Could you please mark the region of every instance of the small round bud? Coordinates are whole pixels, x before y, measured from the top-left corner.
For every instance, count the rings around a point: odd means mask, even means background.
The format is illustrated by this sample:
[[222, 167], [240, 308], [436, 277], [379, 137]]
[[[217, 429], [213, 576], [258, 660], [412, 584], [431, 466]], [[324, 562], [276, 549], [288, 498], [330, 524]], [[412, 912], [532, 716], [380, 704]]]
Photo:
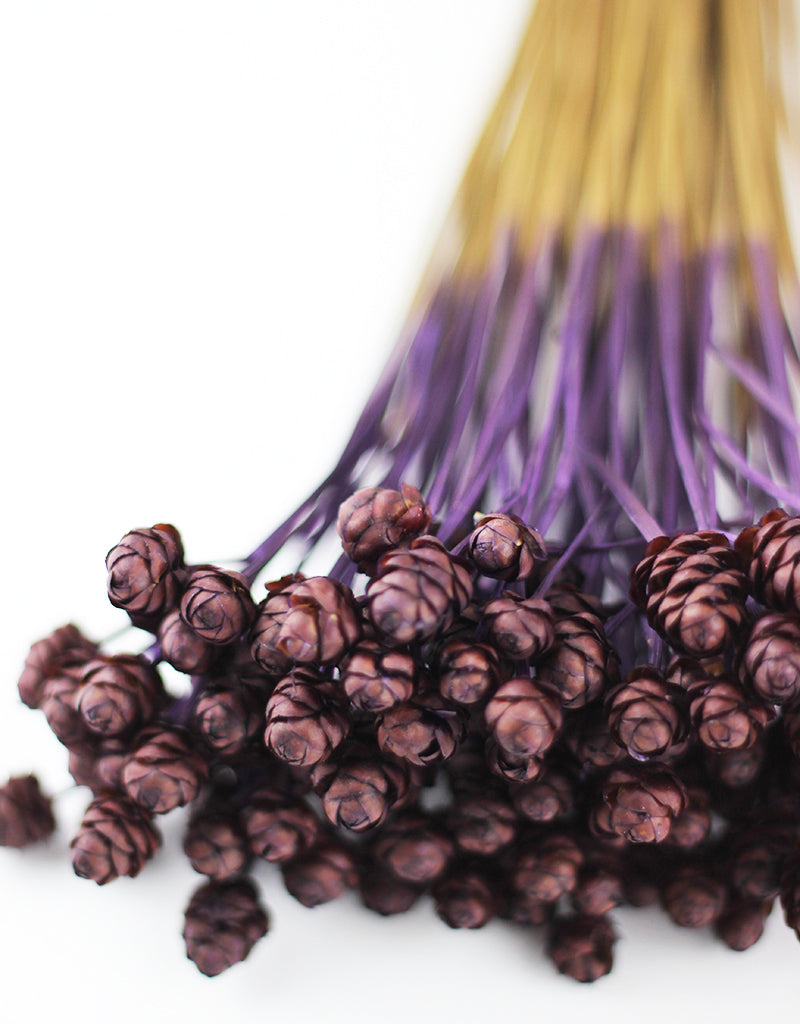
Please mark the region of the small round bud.
[[256, 610], [250, 594], [248, 581], [239, 572], [228, 572], [213, 566], [201, 566], [194, 569], [189, 578], [180, 605], [180, 613], [183, 620], [200, 638], [210, 644], [221, 645], [229, 644], [248, 631], [256, 616]]
[[537, 531], [525, 525], [523, 521], [513, 514], [493, 513], [479, 519], [468, 541], [469, 557], [480, 573], [493, 578], [505, 580], [526, 580], [546, 562], [547, 555], [543, 539]]

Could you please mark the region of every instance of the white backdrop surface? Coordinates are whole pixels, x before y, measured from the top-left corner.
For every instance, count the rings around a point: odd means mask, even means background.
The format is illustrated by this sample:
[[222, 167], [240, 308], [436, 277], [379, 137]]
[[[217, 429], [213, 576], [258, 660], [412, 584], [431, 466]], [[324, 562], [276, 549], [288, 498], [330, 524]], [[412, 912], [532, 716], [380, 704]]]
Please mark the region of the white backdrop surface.
[[[0, 294], [2, 466], [0, 612], [0, 777], [33, 769], [55, 791], [68, 787], [65, 754], [38, 715], [18, 705], [15, 682], [30, 642], [69, 619], [97, 639], [114, 631], [125, 619], [105, 601], [104, 552], [127, 530], [162, 520], [178, 524], [192, 561], [233, 559], [249, 551], [329, 468], [391, 347], [470, 149], [500, 82], [527, 12], [528, 0], [297, 0], [286, 2], [51, 2], [6, 0], [0, 6]], [[339, 1022], [584, 1020], [747, 1020], [800, 999], [800, 948], [775, 912], [761, 944], [743, 956], [729, 952], [707, 935], [678, 930], [655, 911], [623, 913], [613, 975], [588, 989], [557, 977], [543, 956], [539, 940], [498, 922], [478, 933], [450, 932], [426, 905], [388, 922], [363, 912], [353, 898], [309, 912], [283, 893], [276, 872], [257, 871], [274, 926], [245, 964], [210, 982], [185, 960], [181, 934], [183, 906], [198, 880], [180, 854], [181, 814], [164, 821], [165, 849], [137, 880], [124, 879], [102, 889], [72, 876], [67, 847], [88, 795], [73, 788], [57, 801], [61, 827], [51, 842], [24, 855], [0, 849], [0, 1002], [5, 1020], [124, 1024], [141, 1020]]]

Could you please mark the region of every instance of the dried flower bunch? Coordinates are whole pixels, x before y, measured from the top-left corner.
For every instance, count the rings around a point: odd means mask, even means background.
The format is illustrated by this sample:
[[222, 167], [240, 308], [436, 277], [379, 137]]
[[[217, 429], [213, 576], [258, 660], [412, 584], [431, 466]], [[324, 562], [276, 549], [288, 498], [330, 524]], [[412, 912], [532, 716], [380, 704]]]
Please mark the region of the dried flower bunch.
[[[190, 805], [184, 852], [205, 881], [189, 900], [184, 934], [188, 956], [205, 975], [217, 975], [246, 957], [269, 926], [250, 869], [260, 859], [279, 866], [287, 891], [310, 908], [357, 889], [366, 907], [386, 916], [404, 912], [426, 893], [451, 928], [479, 928], [495, 917], [547, 932], [546, 949], [557, 970], [585, 983], [612, 969], [614, 907], [657, 903], [681, 927], [712, 927], [727, 946], [742, 951], [757, 941], [775, 898], [800, 937], [800, 491], [800, 457], [786, 361], [794, 355], [786, 308], [797, 291], [777, 171], [780, 94], [772, 78], [780, 25], [777, 0], [608, 0], [603, 4], [539, 0], [501, 96], [474, 153], [413, 318], [333, 471], [298, 510], [234, 569], [186, 563], [179, 531], [167, 523], [130, 531], [107, 555], [109, 599], [152, 639], [142, 654], [110, 654], [69, 624], [33, 645], [18, 685], [23, 703], [42, 712], [69, 755], [69, 772], [94, 794], [72, 846], [75, 873], [101, 884], [140, 872], [161, 846], [157, 816]], [[19, 847], [47, 838], [55, 828], [49, 800], [31, 775], [0, 788], [0, 844]], [[343, 551], [328, 576], [296, 572], [261, 585], [260, 576], [290, 539], [311, 552], [336, 529]], [[162, 661], [191, 678], [188, 696], [170, 695], [157, 670]]]

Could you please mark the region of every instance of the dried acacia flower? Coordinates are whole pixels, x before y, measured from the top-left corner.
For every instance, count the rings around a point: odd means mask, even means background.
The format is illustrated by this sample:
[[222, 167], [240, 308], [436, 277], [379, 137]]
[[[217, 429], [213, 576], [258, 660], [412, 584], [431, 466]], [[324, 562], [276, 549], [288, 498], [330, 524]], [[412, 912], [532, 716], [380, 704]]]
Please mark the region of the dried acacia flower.
[[542, 756], [552, 745], [562, 725], [561, 703], [556, 692], [550, 687], [526, 677], [517, 677], [499, 686], [487, 705], [485, 711], [485, 721], [495, 741], [510, 758], [521, 760]]
[[490, 638], [499, 652], [511, 660], [537, 660], [553, 646], [555, 636], [552, 612], [547, 602], [536, 598], [523, 598], [507, 590], [502, 596], [486, 603], [483, 612]]
[[469, 559], [483, 575], [504, 580], [526, 580], [545, 562], [547, 555], [543, 539], [537, 531], [528, 526], [515, 514], [493, 513], [479, 518], [468, 542]]
[[758, 697], [770, 704], [781, 705], [800, 697], [800, 620], [778, 613], [770, 613], [759, 618], [754, 624], [746, 643], [740, 671], [743, 682], [750, 684]]
[[672, 819], [684, 810], [687, 800], [686, 791], [677, 776], [665, 766], [643, 766], [637, 769], [616, 769], [612, 771], [603, 789], [603, 798], [610, 811], [609, 822], [615, 833], [634, 843], [657, 843], [665, 839], [669, 831]]
[[207, 775], [206, 762], [193, 747], [187, 734], [178, 729], [156, 726], [150, 728], [137, 738], [136, 744], [122, 771], [122, 783], [128, 796], [151, 814], [161, 814], [194, 801]]
[[437, 693], [422, 694], [410, 701], [395, 705], [382, 715], [378, 726], [377, 735], [378, 744], [383, 751], [415, 765], [424, 766], [445, 760], [453, 755], [464, 733], [464, 726], [461, 712], [454, 706], [447, 703]]
[[0, 846], [18, 848], [22, 848], [45, 839], [53, 833], [55, 826], [51, 799], [42, 792], [36, 775], [30, 775], [11, 777], [0, 789]]
[[31, 708], [39, 708], [44, 698], [44, 691], [47, 681], [58, 676], [65, 670], [80, 667], [96, 655], [97, 646], [85, 637], [75, 625], [69, 624], [57, 629], [32, 645], [26, 658], [25, 665], [18, 682], [18, 690], [21, 701]]
[[180, 613], [183, 620], [202, 640], [215, 645], [229, 644], [249, 630], [256, 616], [256, 609], [250, 594], [248, 580], [238, 572], [226, 571], [211, 565], [196, 567], [189, 577], [180, 605]]
[[607, 694], [606, 701], [610, 731], [616, 740], [637, 760], [660, 756], [685, 737], [686, 726], [681, 699], [682, 691], [668, 683], [654, 666], [646, 665], [634, 669], [621, 684]]
[[177, 605], [185, 578], [182, 541], [176, 528], [169, 524], [157, 524], [149, 529], [136, 529], [127, 534], [109, 552], [106, 558], [108, 596], [113, 606], [125, 609], [134, 621], [151, 619], [162, 616]]
[[378, 715], [398, 703], [410, 700], [414, 693], [417, 675], [417, 667], [412, 655], [404, 651], [388, 649], [375, 640], [362, 640], [340, 664], [340, 675], [343, 688], [352, 705], [358, 710]]
[[309, 852], [294, 859], [283, 866], [282, 871], [285, 887], [292, 896], [305, 906], [311, 908], [333, 901], [358, 884], [358, 876], [353, 855], [343, 843], [328, 839], [319, 843]]
[[431, 523], [431, 514], [420, 492], [410, 484], [401, 484], [399, 492], [388, 488], [366, 487], [358, 490], [339, 507], [337, 529], [345, 552], [358, 566], [361, 571], [373, 574], [377, 560], [386, 552], [426, 532]]
[[295, 766], [309, 767], [329, 758], [347, 736], [350, 726], [337, 689], [332, 682], [326, 680], [310, 670], [296, 669], [292, 674], [277, 684], [266, 705], [266, 729], [264, 738], [267, 746], [280, 760]]
[[194, 892], [186, 909], [183, 935], [186, 945], [187, 956], [205, 976], [214, 977], [246, 958], [257, 941], [267, 933], [269, 921], [266, 912], [260, 904], [256, 890], [251, 881], [241, 879], [227, 882], [211, 881], [203, 885]]
[[165, 697], [160, 677], [153, 666], [142, 656], [120, 654], [95, 658], [85, 665], [79, 688], [75, 694], [75, 707], [87, 727], [93, 732], [103, 736], [111, 737], [132, 731], [147, 723], [153, 716]]
[[603, 917], [572, 916], [555, 918], [551, 926], [548, 942], [548, 954], [559, 972], [568, 975], [579, 982], [590, 983], [611, 972], [613, 961], [613, 947], [615, 936], [611, 924]]
[[71, 843], [73, 868], [77, 876], [95, 881], [99, 885], [103, 885], [121, 876], [135, 877], [161, 844], [160, 835], [151, 823], [150, 816], [126, 797], [100, 794], [90, 803], [79, 829]]

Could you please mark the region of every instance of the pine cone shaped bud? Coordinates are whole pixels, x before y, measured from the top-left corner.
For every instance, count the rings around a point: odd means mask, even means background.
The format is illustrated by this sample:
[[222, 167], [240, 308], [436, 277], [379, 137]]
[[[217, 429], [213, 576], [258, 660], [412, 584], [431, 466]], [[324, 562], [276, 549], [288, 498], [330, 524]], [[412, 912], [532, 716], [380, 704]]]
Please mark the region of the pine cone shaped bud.
[[634, 669], [621, 684], [608, 693], [605, 700], [611, 734], [628, 752], [631, 757], [641, 760], [659, 756], [685, 737], [687, 730], [681, 691], [668, 683], [654, 666], [646, 665]]
[[106, 794], [95, 797], [88, 807], [79, 830], [71, 843], [73, 868], [76, 875], [103, 885], [121, 876], [135, 877], [160, 846], [162, 838], [151, 823], [150, 816], [126, 797]]
[[251, 852], [265, 861], [283, 864], [308, 851], [317, 841], [320, 831], [320, 823], [313, 811], [301, 800], [263, 793], [255, 796], [251, 802], [241, 813], [241, 819]]
[[372, 847], [372, 853], [377, 862], [389, 870], [404, 882], [421, 886], [430, 884], [444, 873], [454, 854], [454, 844], [442, 827], [430, 816], [415, 812], [405, 812], [398, 815], [381, 830]]
[[314, 847], [310, 852], [291, 861], [282, 868], [283, 879], [287, 891], [304, 906], [311, 908], [336, 900], [358, 884], [358, 875], [353, 854], [342, 843], [331, 840], [325, 840]]
[[511, 870], [510, 880], [513, 890], [527, 899], [543, 903], [554, 904], [563, 896], [572, 892], [577, 885], [578, 873], [584, 859], [582, 852], [573, 838], [566, 833], [554, 832], [541, 837], [521, 850]]
[[127, 794], [133, 801], [151, 814], [162, 814], [191, 802], [196, 798], [208, 772], [206, 763], [191, 744], [188, 735], [175, 728], [156, 726], [147, 730], [137, 739], [135, 748], [128, 759], [122, 772], [122, 782]]
[[266, 705], [266, 729], [264, 737], [266, 745], [279, 759], [293, 766], [310, 767], [328, 759], [349, 734], [350, 724], [335, 685], [309, 670], [298, 669], [277, 684]]
[[[726, 787], [737, 789], [749, 786], [757, 779], [764, 766], [766, 758], [766, 749], [763, 733], [750, 748], [717, 752], [706, 749], [707, 755], [705, 760], [707, 770], [712, 778]], [[787, 720], [784, 716], [784, 727]]]
[[159, 625], [157, 635], [163, 659], [179, 671], [191, 675], [204, 674], [210, 668], [216, 652], [215, 647], [202, 639], [182, 620], [179, 609], [175, 609], [164, 617]]
[[591, 835], [602, 842], [604, 848], [615, 850], [623, 850], [627, 844], [625, 838], [616, 832], [612, 819], [612, 809], [600, 799], [588, 808], [587, 819], [587, 825]]
[[87, 732], [85, 741], [71, 748], [69, 759], [69, 771], [77, 785], [83, 785], [89, 787], [95, 795], [112, 792], [123, 792], [122, 773], [130, 753], [130, 745], [129, 740], [117, 738], [100, 739]]
[[551, 650], [539, 665], [537, 671], [538, 679], [556, 688], [561, 695], [562, 705], [567, 708], [579, 708], [599, 697], [619, 680], [619, 660], [607, 640], [600, 619], [587, 613], [574, 615], [557, 620], [555, 626], [555, 641]]
[[498, 909], [498, 898], [494, 888], [483, 874], [473, 868], [461, 866], [455, 869], [433, 886], [433, 894], [436, 913], [445, 924], [454, 929], [477, 929], [486, 925], [495, 915]]
[[66, 669], [73, 669], [81, 666], [97, 655], [97, 646], [85, 637], [76, 626], [69, 624], [58, 628], [53, 632], [32, 645], [26, 658], [24, 668], [18, 682], [18, 692], [23, 703], [30, 708], [39, 708], [44, 698], [44, 691], [47, 681], [58, 676]]
[[449, 831], [459, 850], [464, 853], [479, 856], [492, 856], [513, 841], [517, 830], [517, 815], [512, 805], [504, 798], [485, 792], [456, 802], [447, 820]]
[[730, 883], [740, 896], [751, 900], [762, 901], [775, 898], [779, 893], [782, 877], [787, 859], [797, 844], [797, 838], [784, 829], [761, 825], [738, 835], [734, 838], [730, 854], [729, 871]]
[[775, 509], [763, 516], [758, 525], [744, 530], [738, 537], [735, 545], [745, 564], [756, 600], [767, 606], [771, 610], [800, 616], [800, 517], [787, 515], [782, 509]]
[[256, 889], [247, 879], [226, 882], [212, 881], [203, 885], [194, 892], [186, 909], [183, 935], [186, 945], [187, 956], [205, 976], [214, 977], [236, 964], [246, 959], [256, 942], [268, 932], [268, 916], [259, 901]]
[[212, 686], [199, 696], [192, 718], [193, 725], [204, 742], [220, 757], [229, 758], [241, 753], [263, 728], [263, 699], [259, 700], [259, 694], [251, 688], [220, 684]]
[[552, 613], [547, 602], [534, 598], [523, 598], [507, 590], [501, 597], [487, 603], [484, 609], [484, 616], [492, 642], [500, 653], [509, 659], [536, 661], [554, 645], [555, 633]]
[[680, 867], [675, 871], [664, 887], [662, 898], [664, 908], [671, 919], [679, 926], [689, 928], [701, 928], [712, 924], [720, 917], [725, 905], [725, 885], [698, 865], [688, 864]]
[[729, 948], [736, 951], [743, 951], [754, 945], [762, 936], [766, 919], [771, 909], [771, 903], [756, 901], [742, 901], [733, 903], [724, 910], [716, 923], [716, 933]]
[[377, 731], [378, 744], [384, 752], [415, 765], [425, 766], [434, 764], [452, 757], [464, 735], [464, 724], [462, 714], [456, 706], [448, 704], [437, 693], [426, 693], [391, 708], [381, 716]]
[[543, 772], [543, 762], [541, 758], [534, 756], [527, 758], [515, 758], [508, 755], [500, 745], [493, 740], [488, 740], [486, 747], [486, 763], [491, 773], [499, 778], [511, 783], [522, 784], [537, 780]]
[[185, 579], [183, 547], [179, 532], [171, 524], [158, 524], [149, 529], [136, 529], [127, 534], [109, 552], [106, 558], [108, 596], [113, 606], [126, 610], [134, 620], [158, 618], [177, 606]]
[[458, 704], [468, 706], [479, 703], [488, 697], [497, 687], [500, 677], [500, 662], [496, 650], [488, 644], [455, 638], [444, 643], [437, 656], [437, 671], [439, 690], [444, 698]]
[[349, 588], [335, 580], [320, 576], [304, 580], [292, 588], [289, 597], [289, 608], [282, 620], [278, 638], [278, 646], [293, 662], [327, 664], [337, 662], [357, 641], [361, 635], [360, 612]]
[[321, 795], [325, 814], [332, 824], [356, 833], [360, 833], [376, 827], [384, 822], [388, 814], [398, 803], [406, 793], [409, 783], [407, 771], [400, 765], [377, 757], [365, 755], [346, 756], [338, 765], [325, 766], [325, 772], [317, 776], [314, 787]]
[[[708, 531], [655, 539], [646, 550], [644, 560], [633, 571], [632, 597], [640, 603], [645, 593], [648, 623], [677, 650], [694, 657], [711, 657], [722, 653], [733, 644], [745, 621], [745, 602], [749, 588], [738, 554], [732, 549], [723, 535]], [[649, 571], [642, 568], [647, 563]]]
[[410, 484], [402, 484], [399, 492], [388, 488], [368, 487], [358, 490], [340, 506], [337, 522], [337, 529], [345, 554], [356, 563], [360, 571], [372, 574], [378, 560], [384, 553], [425, 533], [431, 524], [431, 513], [419, 491]]
[[161, 680], [156, 670], [144, 657], [124, 654], [98, 657], [85, 665], [79, 689], [75, 696], [75, 707], [87, 727], [96, 734], [107, 737], [117, 736], [134, 730], [148, 723], [164, 701], [165, 696]]
[[241, 874], [247, 867], [250, 857], [246, 836], [237, 818], [226, 810], [205, 808], [191, 817], [183, 842], [183, 849], [193, 869], [215, 881], [227, 881]]
[[626, 759], [626, 752], [611, 734], [607, 716], [601, 707], [594, 707], [573, 718], [565, 732], [565, 739], [570, 750], [581, 768], [587, 770], [608, 768]]
[[749, 684], [759, 698], [770, 704], [781, 705], [800, 697], [800, 620], [777, 613], [770, 613], [761, 617], [754, 623], [747, 641], [741, 665], [740, 674], [743, 684]]
[[555, 619], [571, 618], [576, 615], [586, 615], [602, 621], [603, 616], [602, 603], [598, 597], [583, 592], [574, 584], [563, 582], [551, 587], [546, 594], [546, 598]]
[[92, 735], [82, 717], [76, 709], [75, 704], [84, 671], [84, 666], [64, 667], [59, 674], [47, 680], [43, 688], [40, 707], [51, 730], [60, 742], [69, 748], [85, 745]]
[[672, 820], [685, 809], [687, 802], [686, 790], [676, 775], [664, 766], [643, 766], [637, 769], [616, 769], [612, 771], [603, 789], [603, 798], [610, 811], [609, 822], [615, 833], [633, 843], [657, 843], [663, 841], [669, 833]]
[[576, 798], [574, 783], [566, 773], [553, 768], [547, 767], [539, 779], [526, 783], [515, 790], [513, 794], [514, 806], [520, 815], [530, 821], [540, 824], [545, 824], [565, 818], [574, 810]]
[[377, 576], [368, 585], [367, 598], [370, 619], [380, 634], [398, 644], [427, 640], [447, 628], [468, 605], [472, 596], [472, 581], [469, 571], [458, 561], [454, 559], [439, 540], [431, 536], [423, 536], [414, 540], [408, 549], [396, 549], [383, 555], [378, 565]]
[[624, 892], [620, 862], [618, 856], [608, 855], [594, 857], [580, 869], [576, 886], [570, 897], [573, 910], [577, 913], [594, 916], [603, 916], [624, 902]]
[[419, 898], [421, 890], [417, 887], [400, 880], [389, 870], [378, 865], [370, 864], [362, 869], [359, 884], [359, 889], [362, 902], [366, 908], [384, 917], [392, 916], [407, 912]]
[[283, 676], [289, 671], [292, 661], [278, 645], [282, 626], [291, 607], [291, 594], [306, 578], [300, 574], [286, 576], [267, 585], [268, 596], [257, 606], [257, 613], [251, 634], [251, 652], [253, 660], [269, 675]]
[[346, 695], [357, 710], [373, 714], [380, 714], [399, 703], [410, 700], [414, 693], [417, 677], [417, 667], [412, 655], [404, 651], [387, 649], [375, 640], [362, 640], [340, 665], [341, 682]]
[[520, 760], [543, 756], [555, 740], [563, 724], [563, 718], [558, 694], [550, 687], [526, 677], [516, 677], [500, 686], [486, 706], [484, 715], [487, 727], [495, 741], [509, 757]]
[[47, 838], [54, 832], [56, 825], [52, 810], [52, 800], [42, 792], [36, 775], [31, 775], [10, 777], [0, 789], [0, 847], [23, 848]]
[[684, 849], [692, 849], [703, 843], [709, 837], [711, 830], [711, 820], [708, 791], [696, 786], [687, 788], [687, 804], [683, 811], [672, 820], [666, 842], [671, 846], [675, 846]]
[[537, 531], [527, 526], [520, 518], [512, 514], [495, 513], [480, 517], [468, 542], [469, 557], [480, 573], [486, 576], [507, 581], [527, 579], [546, 562], [547, 555], [543, 539]]
[[750, 700], [732, 675], [707, 678], [706, 683], [698, 682], [689, 693], [692, 726], [698, 739], [712, 751], [728, 751], [746, 749], [754, 744], [765, 727], [774, 717], [774, 712], [769, 706]]
[[230, 572], [211, 565], [196, 567], [189, 577], [180, 605], [180, 615], [184, 622], [199, 637], [206, 642], [215, 645], [228, 645], [248, 631], [256, 618], [256, 609], [250, 593], [248, 581], [239, 572]]
[[708, 660], [704, 663], [688, 657], [674, 657], [669, 662], [665, 674], [666, 681], [686, 693], [690, 692], [699, 682], [705, 682], [712, 673]]
[[548, 942], [548, 954], [558, 971], [582, 983], [594, 982], [611, 971], [613, 964], [613, 949], [615, 934], [609, 921], [602, 917], [571, 916], [557, 918], [552, 922]]

